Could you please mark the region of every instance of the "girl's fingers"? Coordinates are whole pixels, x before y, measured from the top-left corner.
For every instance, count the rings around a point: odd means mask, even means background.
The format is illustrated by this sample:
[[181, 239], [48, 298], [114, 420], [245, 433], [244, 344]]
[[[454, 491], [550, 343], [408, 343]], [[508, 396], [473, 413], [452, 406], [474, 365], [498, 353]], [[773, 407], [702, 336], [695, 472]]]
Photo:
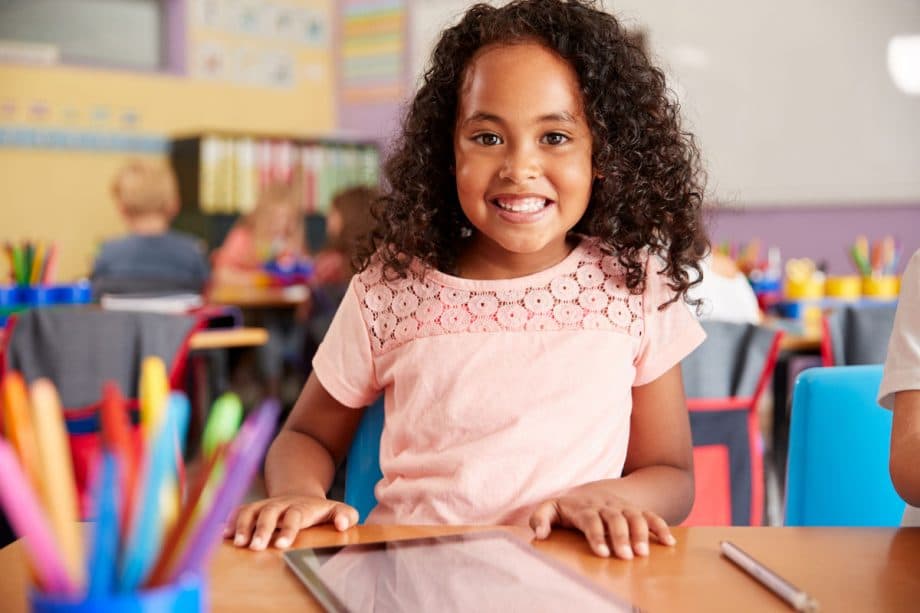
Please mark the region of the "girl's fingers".
[[629, 509], [623, 511], [623, 515], [627, 521], [628, 525], [632, 548], [635, 554], [645, 557], [649, 555], [649, 547], [648, 543], [649, 533], [649, 527], [646, 519], [642, 513], [635, 510]]
[[649, 530], [656, 538], [660, 543], [669, 546], [674, 546], [677, 542], [671, 533], [670, 529], [666, 522], [658, 515], [650, 511], [647, 511], [643, 513], [648, 525]]
[[289, 506], [279, 501], [270, 501], [263, 505], [256, 520], [255, 529], [249, 547], [252, 550], [258, 551], [263, 550], [268, 546], [273, 536], [279, 519], [282, 514]]
[[303, 516], [302, 509], [299, 505], [295, 505], [288, 508], [279, 519], [278, 524], [278, 533], [274, 542], [275, 547], [282, 549], [289, 548], [297, 534], [303, 526]]
[[346, 504], [336, 503], [331, 510], [332, 520], [335, 528], [340, 531], [344, 531], [357, 524], [359, 517], [357, 510]]
[[546, 501], [539, 506], [532, 514], [529, 521], [529, 525], [534, 532], [537, 539], [543, 540], [548, 537], [551, 531], [551, 526], [559, 521], [559, 516], [557, 508], [554, 501]]
[[602, 510], [601, 515], [606, 526], [608, 535], [614, 551], [617, 557], [628, 560], [633, 558], [633, 551], [630, 539], [630, 527], [628, 522], [622, 511], [614, 511]]
[[610, 557], [610, 548], [608, 547], [605, 535], [605, 525], [599, 513], [595, 510], [588, 509], [577, 513], [572, 517], [567, 518], [573, 525], [584, 533], [591, 549], [599, 556], [604, 557]]
[[255, 503], [240, 507], [236, 514], [236, 519], [233, 528], [234, 535], [233, 540], [233, 544], [238, 547], [243, 547], [249, 544], [255, 525], [255, 520], [262, 503]]

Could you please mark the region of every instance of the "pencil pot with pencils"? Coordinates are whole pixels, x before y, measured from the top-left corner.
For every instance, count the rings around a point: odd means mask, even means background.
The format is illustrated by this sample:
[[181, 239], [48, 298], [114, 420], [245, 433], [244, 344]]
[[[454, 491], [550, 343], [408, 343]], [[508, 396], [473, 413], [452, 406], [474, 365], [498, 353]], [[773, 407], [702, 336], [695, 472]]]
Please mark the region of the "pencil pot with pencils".
[[124, 593], [113, 592], [97, 595], [91, 595], [79, 600], [75, 600], [53, 594], [46, 594], [35, 589], [31, 590], [29, 594], [30, 607], [33, 613], [88, 613], [92, 612], [127, 613], [167, 612], [172, 613], [200, 613], [208, 610], [207, 591], [198, 575], [189, 573], [179, 578], [175, 583], [152, 589]]

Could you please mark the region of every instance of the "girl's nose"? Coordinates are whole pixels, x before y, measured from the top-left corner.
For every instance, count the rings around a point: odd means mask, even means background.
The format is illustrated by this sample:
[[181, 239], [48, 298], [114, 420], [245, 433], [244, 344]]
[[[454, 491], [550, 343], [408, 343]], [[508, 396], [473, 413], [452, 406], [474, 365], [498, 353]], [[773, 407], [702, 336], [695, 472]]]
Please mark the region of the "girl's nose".
[[499, 173], [499, 178], [516, 183], [522, 183], [531, 180], [536, 179], [541, 173], [539, 160], [534, 152], [524, 148], [518, 148], [508, 152]]

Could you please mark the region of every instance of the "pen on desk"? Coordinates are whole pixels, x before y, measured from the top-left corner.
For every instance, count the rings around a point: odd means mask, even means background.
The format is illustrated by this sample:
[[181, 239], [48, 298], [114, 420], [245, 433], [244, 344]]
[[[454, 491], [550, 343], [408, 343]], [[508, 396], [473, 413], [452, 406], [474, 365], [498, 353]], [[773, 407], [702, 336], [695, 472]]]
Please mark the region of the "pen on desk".
[[790, 605], [796, 611], [809, 612], [818, 611], [818, 602], [805, 592], [801, 590], [756, 560], [732, 543], [727, 541], [720, 541], [720, 548], [722, 554], [756, 580]]

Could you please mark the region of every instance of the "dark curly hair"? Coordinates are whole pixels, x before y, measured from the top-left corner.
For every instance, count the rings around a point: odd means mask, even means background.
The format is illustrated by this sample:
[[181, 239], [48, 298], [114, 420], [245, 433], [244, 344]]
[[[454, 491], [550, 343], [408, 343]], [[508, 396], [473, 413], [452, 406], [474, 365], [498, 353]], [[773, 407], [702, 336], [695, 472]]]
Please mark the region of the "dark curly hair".
[[677, 299], [686, 296], [686, 290], [700, 278], [699, 261], [709, 249], [701, 218], [703, 176], [693, 135], [680, 129], [678, 104], [669, 97], [663, 73], [651, 65], [646, 55], [614, 17], [584, 0], [519, 0], [498, 8], [483, 3], [471, 7], [458, 24], [445, 30], [435, 48], [424, 79], [403, 120], [401, 134], [383, 168], [390, 189], [374, 204], [377, 225], [358, 253], [359, 269], [366, 268], [375, 257], [380, 259], [388, 276], [405, 277], [413, 257], [443, 272], [454, 273], [464, 240], [463, 229], [469, 226], [460, 206], [455, 182], [453, 140], [461, 87], [467, 69], [478, 50], [489, 45], [536, 41], [569, 62], [578, 76], [586, 117], [593, 136], [593, 164], [599, 178], [595, 179], [587, 210], [572, 232], [599, 238], [602, 247], [616, 255], [625, 269], [627, 286], [633, 294], [644, 291], [647, 254], [658, 254], [664, 261], [663, 272]]

